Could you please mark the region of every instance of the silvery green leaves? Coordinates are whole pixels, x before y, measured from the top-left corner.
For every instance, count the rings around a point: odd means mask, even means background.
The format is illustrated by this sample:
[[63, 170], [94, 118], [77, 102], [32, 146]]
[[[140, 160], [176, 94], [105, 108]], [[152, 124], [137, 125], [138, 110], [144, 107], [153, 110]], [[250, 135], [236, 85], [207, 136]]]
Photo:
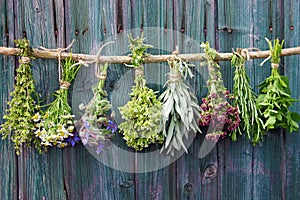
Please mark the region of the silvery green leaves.
[[263, 127], [263, 123], [261, 114], [260, 110], [256, 106], [256, 100], [257, 98], [249, 83], [249, 78], [246, 72], [245, 67], [245, 60], [243, 56], [241, 56], [240, 52], [235, 52], [232, 58], [231, 63], [235, 68], [234, 77], [234, 96], [236, 97], [234, 101], [234, 105], [237, 106], [240, 113], [241, 121], [240, 126], [231, 133], [232, 140], [237, 140], [237, 134], [238, 132], [241, 136], [244, 131], [246, 134], [248, 139], [252, 139], [254, 145], [263, 139], [264, 132]]
[[20, 63], [19, 67], [16, 69], [16, 73], [14, 89], [10, 95], [12, 98], [8, 104], [9, 107], [6, 114], [4, 116], [5, 123], [1, 125], [0, 133], [3, 134], [3, 138], [7, 138], [9, 135], [14, 144], [15, 149], [18, 156], [20, 153], [22, 144], [30, 146], [33, 141], [36, 148], [41, 152], [42, 150], [41, 143], [39, 139], [35, 137], [33, 132], [34, 126], [34, 121], [33, 117], [35, 112], [38, 112], [40, 108], [35, 101], [38, 96], [35, 89], [33, 77], [31, 69], [30, 60], [32, 57], [32, 50], [30, 46], [29, 40], [24, 39], [20, 39], [15, 41], [17, 47], [21, 49], [20, 54], [21, 57], [19, 61]]
[[162, 100], [163, 104], [162, 110], [163, 118], [161, 125], [161, 130], [163, 134], [166, 138], [162, 151], [166, 150], [166, 153], [174, 156], [175, 151], [179, 151], [183, 149], [187, 152], [187, 148], [184, 143], [184, 139], [189, 137], [190, 132], [200, 132], [197, 124], [195, 119], [199, 118], [199, 113], [200, 109], [197, 102], [197, 98], [195, 96], [190, 90], [188, 86], [183, 82], [181, 77], [193, 76], [189, 68], [188, 64], [175, 56], [174, 58], [168, 62], [170, 67], [169, 79], [166, 84], [167, 88], [161, 95], [158, 99]]

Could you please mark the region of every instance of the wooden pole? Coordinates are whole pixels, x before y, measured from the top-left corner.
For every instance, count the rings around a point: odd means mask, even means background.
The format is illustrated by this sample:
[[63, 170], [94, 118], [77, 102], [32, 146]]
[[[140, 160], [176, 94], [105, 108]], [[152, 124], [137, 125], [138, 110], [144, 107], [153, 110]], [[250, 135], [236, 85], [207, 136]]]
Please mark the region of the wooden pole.
[[[122, 64], [131, 62], [131, 57], [127, 56], [100, 56], [99, 61], [101, 63], [109, 63]], [[37, 49], [33, 49], [33, 56], [37, 58], [52, 59], [58, 59], [58, 52], [46, 51]], [[172, 58], [173, 55], [149, 55], [144, 58], [144, 63], [154, 63], [165, 62]], [[180, 54], [177, 56], [184, 60], [191, 61], [199, 61], [203, 60], [204, 53], [198, 53], [194, 54]], [[76, 60], [88, 61], [92, 61], [96, 60], [96, 55], [80, 54], [72, 53], [72, 57]], [[248, 52], [251, 59], [267, 58], [270, 54], [270, 50], [266, 51], [262, 51]], [[14, 48], [0, 47], [0, 54], [11, 56], [16, 56], [19, 52], [19, 48]], [[295, 47], [291, 48], [287, 48], [283, 49], [282, 50], [281, 56], [288, 56], [293, 55], [300, 54], [300, 47]], [[232, 59], [233, 53], [218, 53], [216, 57], [216, 61], [228, 61]], [[71, 53], [61, 52], [61, 59], [68, 57]]]

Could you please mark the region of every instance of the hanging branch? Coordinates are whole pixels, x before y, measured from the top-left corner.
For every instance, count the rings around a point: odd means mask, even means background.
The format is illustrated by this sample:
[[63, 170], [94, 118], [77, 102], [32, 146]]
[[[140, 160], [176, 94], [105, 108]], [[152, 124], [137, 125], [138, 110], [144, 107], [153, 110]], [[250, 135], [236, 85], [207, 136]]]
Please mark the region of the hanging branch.
[[[101, 56], [99, 63], [112, 63], [116, 64], [131, 63], [132, 61], [132, 57], [126, 56]], [[149, 55], [144, 58], [144, 63], [151, 63], [166, 62], [172, 58], [172, 54], [168, 55]], [[37, 58], [52, 59], [58, 59], [58, 55], [57, 52], [51, 52], [37, 49], [33, 49], [33, 56]], [[194, 61], [199, 61], [204, 60], [204, 54], [200, 53], [194, 54], [179, 54], [178, 57], [183, 60]], [[93, 61], [98, 58], [96, 55], [82, 54], [76, 54], [72, 53], [72, 58], [77, 61], [81, 60], [86, 61]], [[20, 52], [19, 48], [14, 48], [0, 47], [0, 54], [11, 56], [17, 56]], [[270, 51], [256, 51], [254, 52], [249, 52], [249, 58], [252, 59], [266, 58], [270, 56]], [[295, 47], [283, 49], [282, 50], [281, 56], [288, 56], [300, 54], [300, 45], [299, 47]], [[233, 53], [217, 53], [216, 58], [215, 56], [215, 61], [229, 61], [232, 59]], [[60, 58], [64, 59], [70, 56], [70, 53], [61, 53]]]

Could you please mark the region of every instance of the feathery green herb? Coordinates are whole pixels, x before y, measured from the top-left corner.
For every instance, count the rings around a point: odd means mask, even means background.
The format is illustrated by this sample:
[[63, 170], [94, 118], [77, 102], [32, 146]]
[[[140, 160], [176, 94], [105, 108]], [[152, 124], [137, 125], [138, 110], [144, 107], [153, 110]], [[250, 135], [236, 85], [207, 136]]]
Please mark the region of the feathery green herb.
[[15, 40], [16, 45], [20, 50], [20, 54], [21, 58], [19, 67], [16, 69], [16, 73], [14, 89], [9, 95], [13, 98], [7, 103], [9, 107], [6, 114], [4, 116], [5, 123], [1, 125], [0, 133], [3, 134], [3, 138], [7, 138], [9, 136], [14, 143], [16, 154], [19, 155], [20, 153], [22, 144], [29, 146], [33, 142], [35, 146], [40, 152], [42, 151], [41, 142], [34, 134], [34, 123], [33, 119], [34, 113], [39, 111], [40, 109], [39, 105], [36, 102], [38, 96], [35, 89], [33, 77], [30, 62], [31, 57], [33, 60], [32, 49], [30, 46], [30, 41], [26, 39]]

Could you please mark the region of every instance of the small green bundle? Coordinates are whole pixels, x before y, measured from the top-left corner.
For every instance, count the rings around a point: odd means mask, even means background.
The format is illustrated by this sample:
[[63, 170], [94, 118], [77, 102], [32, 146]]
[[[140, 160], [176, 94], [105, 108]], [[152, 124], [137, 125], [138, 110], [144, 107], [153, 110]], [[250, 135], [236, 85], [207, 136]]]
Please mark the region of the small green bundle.
[[129, 35], [130, 44], [130, 48], [132, 52], [132, 60], [131, 65], [127, 65], [134, 68], [135, 68], [135, 86], [132, 87], [132, 91], [130, 95], [131, 99], [127, 104], [119, 108], [122, 117], [125, 121], [120, 124], [119, 127], [120, 131], [122, 132], [128, 146], [132, 147], [136, 150], [141, 150], [146, 147], [147, 147], [152, 143], [156, 143], [161, 144], [165, 138], [159, 133], [159, 128], [162, 116], [161, 110], [162, 106], [161, 102], [157, 99], [154, 91], [146, 86], [146, 81], [143, 72], [143, 56], [145, 55], [144, 51], [151, 46], [143, 43], [144, 38], [142, 33], [142, 37], [134, 39]]
[[183, 76], [185, 80], [189, 74], [192, 79], [193, 75], [190, 68], [191, 64], [188, 64], [174, 54], [174, 58], [168, 61], [170, 68], [169, 79], [166, 84], [167, 87], [165, 91], [160, 95], [159, 99], [163, 101], [163, 110], [162, 108], [163, 116], [162, 126], [161, 129], [163, 134], [166, 138], [162, 151], [167, 150], [167, 154], [171, 153], [172, 156], [174, 156], [175, 150], [179, 151], [183, 148], [187, 154], [188, 151], [183, 141], [184, 136], [187, 140], [191, 131], [195, 133], [198, 131], [201, 132], [199, 128], [195, 119], [199, 118], [199, 113], [200, 109], [198, 105], [197, 99], [194, 94], [190, 91], [189, 87], [181, 80]]
[[35, 89], [33, 77], [31, 69], [30, 60], [33, 56], [32, 48], [30, 46], [30, 41], [26, 39], [15, 40], [16, 45], [20, 50], [20, 54], [21, 58], [19, 61], [20, 64], [16, 71], [14, 90], [10, 95], [12, 98], [10, 102], [8, 102], [9, 107], [5, 116], [4, 114], [5, 123], [1, 125], [0, 133], [3, 134], [3, 138], [6, 138], [11, 135], [11, 139], [14, 143], [16, 154], [19, 155], [20, 153], [22, 144], [26, 144], [28, 147], [33, 142], [35, 146], [40, 152], [42, 151], [41, 142], [34, 134], [34, 123], [33, 119], [34, 113], [39, 111], [40, 109], [39, 105], [36, 104], [35, 98], [38, 96]]
[[280, 45], [279, 39], [276, 39], [273, 43], [267, 39], [271, 53], [270, 57], [272, 70], [270, 77], [266, 78], [259, 86], [260, 90], [260, 94], [257, 100], [257, 108], [261, 110], [263, 115], [264, 121], [263, 127], [268, 131], [275, 128], [280, 127], [287, 129], [291, 132], [299, 130], [299, 126], [297, 122], [300, 118], [299, 114], [295, 112], [291, 112], [289, 109], [297, 100], [291, 97], [291, 92], [289, 86], [289, 79], [285, 76], [281, 76], [278, 69], [280, 61], [280, 57], [284, 41], [282, 41]]
[[252, 139], [253, 145], [257, 144], [261, 140], [263, 140], [264, 131], [263, 130], [263, 123], [261, 114], [260, 110], [257, 109], [256, 105], [256, 101], [257, 97], [255, 93], [252, 89], [249, 83], [249, 77], [246, 72], [245, 67], [245, 60], [241, 53], [241, 49], [238, 49], [236, 53], [235, 51], [231, 60], [231, 64], [235, 67], [234, 78], [234, 96], [236, 97], [234, 100], [234, 105], [237, 106], [240, 113], [241, 121], [239, 126], [231, 133], [231, 137], [233, 141], [237, 141], [237, 131], [241, 136], [244, 131], [246, 134], [248, 139]]
[[105, 143], [112, 138], [112, 136], [116, 133], [117, 129], [117, 125], [113, 122], [112, 115], [109, 115], [109, 112], [112, 107], [110, 103], [107, 98], [107, 93], [103, 89], [105, 82], [107, 76], [108, 64], [100, 65], [100, 73], [98, 77], [99, 79], [98, 84], [94, 91], [94, 95], [87, 105], [80, 104], [80, 109], [85, 111], [83, 116], [81, 118], [82, 125], [79, 129], [79, 135], [83, 144], [92, 147], [96, 148], [96, 153], [100, 154], [105, 146]]
[[61, 148], [69, 145], [73, 146], [80, 140], [78, 134], [75, 130], [74, 121], [74, 115], [72, 115], [72, 110], [68, 102], [68, 90], [72, 82], [75, 78], [77, 73], [81, 66], [81, 62], [76, 62], [71, 56], [62, 61], [62, 74], [60, 82], [60, 88], [54, 96], [56, 97], [55, 99], [49, 106], [44, 114], [36, 113], [34, 117], [34, 121], [36, 122], [36, 126], [35, 133], [36, 137], [41, 139], [42, 143], [41, 143], [45, 148], [49, 146], [57, 146]]

